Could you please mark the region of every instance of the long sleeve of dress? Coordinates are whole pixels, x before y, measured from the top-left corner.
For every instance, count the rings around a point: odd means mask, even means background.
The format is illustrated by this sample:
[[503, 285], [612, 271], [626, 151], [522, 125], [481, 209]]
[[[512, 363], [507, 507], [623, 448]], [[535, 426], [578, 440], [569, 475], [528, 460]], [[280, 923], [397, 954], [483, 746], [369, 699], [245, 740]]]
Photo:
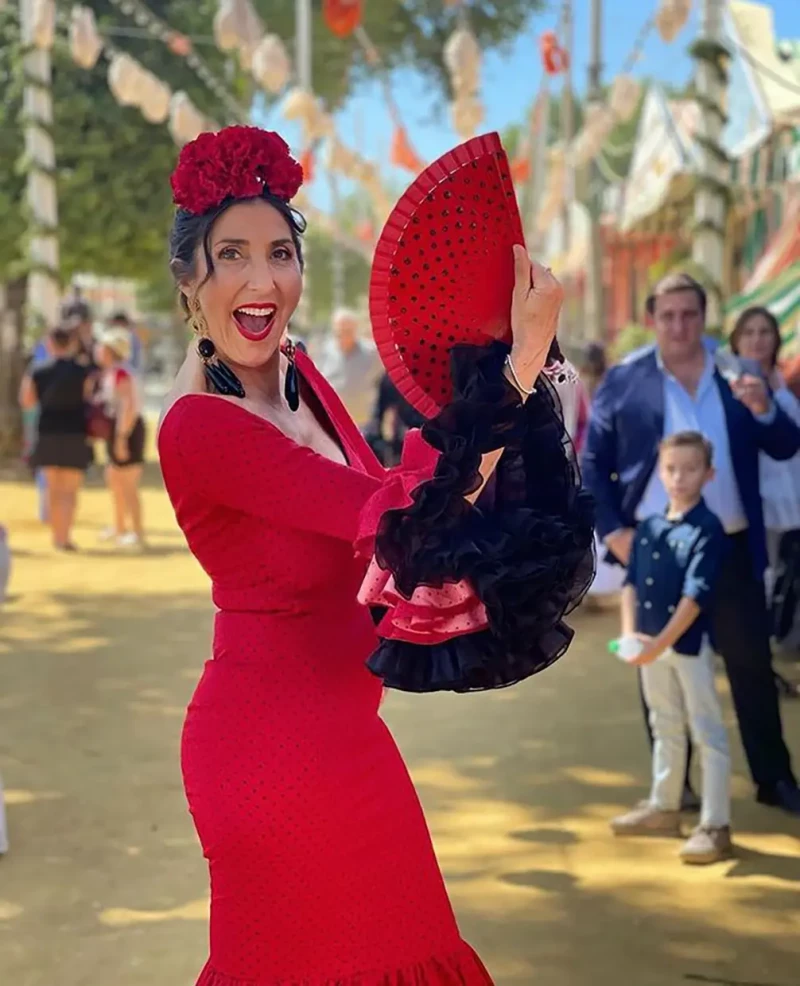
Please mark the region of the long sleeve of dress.
[[[301, 529], [352, 542], [357, 534], [361, 510], [371, 496], [382, 488], [381, 478], [341, 465], [290, 439], [271, 423], [226, 399], [208, 395], [185, 395], [169, 409], [159, 432], [159, 451], [166, 482], [186, 496], [199, 496], [211, 503], [269, 521], [276, 526]], [[169, 484], [172, 473], [181, 473], [179, 481]]]
[[[406, 436], [401, 465], [378, 476], [340, 465], [288, 439], [279, 429], [226, 400], [205, 395], [184, 396], [167, 414], [158, 440], [165, 474], [180, 470], [181, 486], [216, 504], [285, 525], [352, 542], [368, 571], [360, 597], [367, 606], [383, 611], [378, 631], [381, 642], [368, 665], [389, 687], [412, 691], [487, 689], [512, 684], [548, 666], [565, 652], [573, 635], [562, 619], [589, 588], [594, 568], [592, 499], [582, 490], [554, 392], [542, 376], [536, 393], [524, 403], [501, 373], [507, 348], [497, 343], [487, 348], [457, 347], [452, 356], [454, 399], [438, 416]], [[474, 506], [465, 498], [481, 487], [481, 456], [501, 447], [505, 451], [491, 480]]]

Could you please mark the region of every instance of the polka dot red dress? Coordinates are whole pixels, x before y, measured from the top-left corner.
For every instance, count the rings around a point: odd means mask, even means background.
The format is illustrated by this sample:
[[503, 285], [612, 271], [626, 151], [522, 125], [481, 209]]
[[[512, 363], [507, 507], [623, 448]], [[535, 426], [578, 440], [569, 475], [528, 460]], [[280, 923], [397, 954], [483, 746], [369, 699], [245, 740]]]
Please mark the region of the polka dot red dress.
[[[209, 395], [184, 395], [167, 411], [158, 440], [165, 483], [190, 547], [212, 580], [216, 616], [212, 653], [190, 704], [182, 738], [182, 765], [188, 802], [211, 873], [210, 957], [197, 986], [486, 986], [493, 981], [477, 956], [460, 936], [416, 793], [394, 741], [378, 713], [383, 684], [407, 659], [402, 647], [427, 656], [423, 687], [393, 682], [416, 691], [459, 685], [435, 682], [445, 669], [434, 667], [454, 640], [477, 642], [490, 632], [492, 614], [468, 580], [454, 575], [406, 594], [402, 574], [374, 561], [386, 516], [407, 517], [418, 490], [433, 479], [444, 456], [416, 434], [399, 469], [385, 473], [333, 392], [306, 357], [298, 353], [298, 368], [329, 418], [349, 463], [345, 467], [293, 442], [271, 424], [229, 400]], [[375, 608], [383, 615], [378, 638], [373, 619]], [[385, 674], [371, 664], [385, 662]]]

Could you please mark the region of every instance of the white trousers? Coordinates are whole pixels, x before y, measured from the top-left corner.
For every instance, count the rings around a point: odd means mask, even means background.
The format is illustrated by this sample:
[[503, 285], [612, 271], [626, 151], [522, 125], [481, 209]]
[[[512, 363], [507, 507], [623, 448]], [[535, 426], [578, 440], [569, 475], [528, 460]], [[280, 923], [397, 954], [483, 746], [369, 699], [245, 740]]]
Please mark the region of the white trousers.
[[714, 678], [713, 651], [707, 646], [699, 656], [682, 656], [669, 649], [659, 660], [642, 668], [642, 682], [646, 701], [650, 711], [650, 722], [654, 738], [651, 803], [660, 809], [670, 811], [679, 809], [683, 792], [688, 751], [687, 723], [694, 743], [699, 752], [702, 771], [702, 794], [701, 825], [710, 829], [730, 825], [730, 784], [731, 766], [727, 737]]

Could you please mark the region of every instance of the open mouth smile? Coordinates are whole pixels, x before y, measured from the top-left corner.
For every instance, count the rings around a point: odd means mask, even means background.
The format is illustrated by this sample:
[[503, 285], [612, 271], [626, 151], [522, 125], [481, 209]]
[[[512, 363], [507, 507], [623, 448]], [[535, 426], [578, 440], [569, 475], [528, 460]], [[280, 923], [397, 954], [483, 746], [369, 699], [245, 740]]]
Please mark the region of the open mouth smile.
[[233, 318], [239, 332], [247, 340], [256, 342], [265, 339], [269, 334], [274, 323], [277, 312], [277, 306], [273, 304], [266, 304], [262, 305], [252, 305], [239, 307], [233, 313]]

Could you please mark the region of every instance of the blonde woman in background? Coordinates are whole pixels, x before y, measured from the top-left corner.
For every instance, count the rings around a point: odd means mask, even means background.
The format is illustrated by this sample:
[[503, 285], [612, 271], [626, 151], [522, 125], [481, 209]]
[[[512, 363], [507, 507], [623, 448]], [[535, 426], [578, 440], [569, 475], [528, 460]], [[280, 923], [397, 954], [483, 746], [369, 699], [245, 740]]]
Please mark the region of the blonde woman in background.
[[112, 422], [112, 430], [107, 445], [106, 483], [112, 496], [113, 510], [113, 525], [104, 535], [125, 547], [144, 547], [144, 536], [141, 500], [139, 491], [144, 462], [145, 431], [139, 382], [129, 363], [132, 343], [130, 329], [118, 326], [104, 330], [100, 337], [95, 357], [102, 374], [100, 393], [107, 413]]

